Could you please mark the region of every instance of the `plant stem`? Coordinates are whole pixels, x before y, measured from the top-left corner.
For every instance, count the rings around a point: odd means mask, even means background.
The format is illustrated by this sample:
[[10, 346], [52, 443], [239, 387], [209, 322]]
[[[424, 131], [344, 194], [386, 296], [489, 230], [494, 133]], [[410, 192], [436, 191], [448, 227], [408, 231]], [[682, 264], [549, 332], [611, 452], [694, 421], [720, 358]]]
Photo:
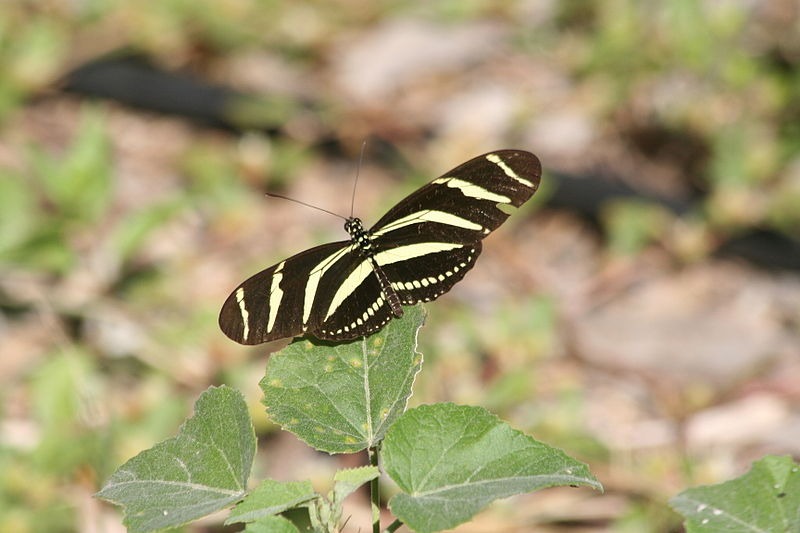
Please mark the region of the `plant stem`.
[[[370, 489], [372, 509], [373, 527], [373, 533], [380, 533], [380, 493], [379, 476], [370, 481]], [[370, 447], [368, 450], [368, 454], [371, 466], [378, 467], [378, 447]]]
[[395, 531], [401, 526], [403, 525], [403, 521], [402, 523], [399, 519], [397, 519], [389, 525], [384, 531], [384, 533], [391, 533]]

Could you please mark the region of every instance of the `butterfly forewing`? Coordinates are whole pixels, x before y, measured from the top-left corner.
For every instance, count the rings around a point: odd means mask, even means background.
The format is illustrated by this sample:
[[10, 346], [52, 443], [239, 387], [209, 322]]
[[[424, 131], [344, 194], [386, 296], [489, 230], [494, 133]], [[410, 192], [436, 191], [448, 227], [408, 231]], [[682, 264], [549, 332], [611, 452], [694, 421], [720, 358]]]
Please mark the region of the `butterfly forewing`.
[[306, 330], [315, 330], [321, 321], [318, 306], [314, 306], [314, 301], [324, 297], [325, 289], [330, 286], [332, 270], [334, 280], [341, 277], [341, 273], [352, 268], [355, 261], [352, 244], [347, 240], [315, 247], [291, 257], [256, 274], [237, 287], [224, 303], [219, 318], [219, 326], [227, 336], [238, 343], [249, 345], [258, 344], [278, 339], [300, 335]]
[[399, 202], [367, 233], [358, 219], [348, 219], [347, 227], [352, 240], [320, 246], [294, 256], [255, 275], [240, 285], [224, 304], [219, 318], [220, 327], [231, 339], [243, 344], [256, 344], [309, 332], [319, 338], [338, 341], [356, 338], [378, 331], [394, 316], [401, 316], [403, 305], [433, 300], [450, 289], [474, 264], [481, 251], [481, 240], [506, 220], [509, 206], [518, 207], [530, 198], [538, 187], [541, 169], [538, 159], [531, 152], [503, 150], [474, 158], [429, 183]]
[[420, 235], [449, 236], [462, 242], [472, 242], [480, 240], [504, 222], [509, 215], [499, 205], [519, 207], [532, 196], [538, 187], [541, 169], [538, 159], [528, 151], [504, 150], [477, 157], [461, 165], [419, 189], [399, 202], [377, 222], [371, 231], [380, 238], [393, 239], [395, 232], [402, 230], [415, 232]]
[[481, 251], [481, 240], [499, 226], [509, 215], [500, 206], [518, 207], [531, 197], [538, 187], [541, 169], [538, 159], [534, 155], [524, 151], [504, 150], [477, 157], [459, 166], [416, 191], [398, 203], [372, 229], [378, 254], [377, 258], [404, 305], [433, 300], [450, 289], [473, 265]]

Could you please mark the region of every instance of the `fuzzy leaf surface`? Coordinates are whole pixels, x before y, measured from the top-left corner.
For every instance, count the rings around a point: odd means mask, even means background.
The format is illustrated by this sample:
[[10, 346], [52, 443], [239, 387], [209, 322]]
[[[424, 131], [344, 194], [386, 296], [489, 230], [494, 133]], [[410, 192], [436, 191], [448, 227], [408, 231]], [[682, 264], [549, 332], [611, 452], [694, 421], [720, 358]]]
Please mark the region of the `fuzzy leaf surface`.
[[398, 485], [403, 492], [394, 496], [389, 504], [393, 514], [414, 530], [420, 532], [430, 532], [450, 529], [466, 521], [493, 500], [557, 485], [585, 485], [599, 489], [603, 488], [589, 472], [588, 467], [561, 452], [514, 429], [483, 408], [448, 404], [437, 404], [418, 407], [403, 414], [390, 429], [381, 447], [385, 471]]
[[299, 504], [318, 497], [309, 481], [295, 482], [283, 482], [267, 479], [256, 488], [241, 502], [233, 509], [225, 524], [254, 521], [263, 517], [280, 513]]
[[334, 502], [340, 502], [355, 491], [364, 484], [379, 476], [380, 473], [377, 467], [369, 466], [364, 466], [351, 469], [341, 470], [336, 473], [334, 478], [333, 499]]
[[750, 471], [738, 478], [716, 485], [691, 488], [670, 499], [670, 504], [675, 510], [686, 518], [685, 526], [688, 533], [714, 533], [723, 531], [727, 533], [791, 533], [800, 531], [800, 466], [788, 456], [767, 456], [754, 463]]
[[271, 419], [316, 449], [330, 453], [352, 453], [374, 445], [382, 440], [388, 427], [404, 411], [415, 377], [421, 366], [422, 356], [417, 351], [417, 334], [424, 320], [424, 311], [421, 306], [404, 307], [404, 316], [391, 322], [376, 334], [347, 343], [333, 344], [311, 339], [297, 340], [270, 358], [265, 375], [260, 384], [264, 394], [264, 403]]
[[298, 528], [289, 520], [281, 516], [267, 516], [255, 522], [249, 523], [242, 533], [299, 533]]
[[160, 443], [129, 460], [114, 473], [97, 496], [123, 506], [125, 514], [123, 522], [131, 532], [145, 532], [179, 525], [224, 508], [242, 498], [246, 493], [246, 485], [255, 452], [256, 440], [246, 404], [240, 392], [228, 387], [212, 387], [203, 393], [195, 404], [195, 414], [184, 423], [176, 436]]

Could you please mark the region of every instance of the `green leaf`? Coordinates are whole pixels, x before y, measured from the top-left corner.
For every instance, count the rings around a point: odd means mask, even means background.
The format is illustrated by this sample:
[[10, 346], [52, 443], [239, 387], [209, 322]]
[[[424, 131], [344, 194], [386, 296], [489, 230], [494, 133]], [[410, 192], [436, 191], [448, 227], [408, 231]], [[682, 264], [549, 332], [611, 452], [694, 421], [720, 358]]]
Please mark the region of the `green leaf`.
[[24, 241], [32, 232], [40, 215], [35, 205], [33, 193], [29, 186], [25, 183], [21, 177], [0, 169], [0, 254]]
[[402, 318], [390, 322], [384, 329], [369, 337], [335, 345], [315, 340], [298, 340], [270, 358], [265, 375], [260, 384], [264, 392], [264, 401], [271, 419], [315, 448], [331, 453], [352, 453], [375, 445], [384, 437], [386, 430], [405, 408], [414, 379], [421, 366], [422, 356], [417, 351], [417, 334], [424, 320], [424, 312], [421, 306], [407, 307]]
[[35, 232], [28, 240], [9, 254], [13, 258], [28, 266], [35, 271], [47, 271], [55, 273], [64, 274], [74, 265], [76, 258], [74, 251], [68, 246], [66, 233], [62, 227], [57, 227], [53, 224], [48, 224], [39, 231]]
[[267, 516], [255, 522], [248, 524], [242, 533], [299, 533], [299, 531], [295, 525], [289, 520], [280, 516]]
[[107, 135], [104, 113], [98, 108], [87, 107], [82, 114], [81, 128], [77, 137], [63, 158], [54, 159], [39, 151], [34, 151], [32, 162], [43, 185], [51, 201], [58, 207], [61, 214], [69, 218], [92, 223], [104, 212], [110, 200], [113, 181], [111, 167], [111, 148]]
[[611, 251], [620, 255], [633, 255], [642, 251], [645, 246], [663, 236], [670, 219], [669, 215], [665, 209], [655, 204], [644, 201], [627, 199], [608, 202], [603, 207], [601, 217], [608, 236], [608, 244]]
[[278, 127], [286, 123], [294, 114], [298, 112], [296, 99], [278, 95], [267, 95], [251, 96], [232, 97], [228, 102], [225, 111], [225, 116], [240, 128], [247, 130], [256, 131]]
[[334, 487], [327, 497], [314, 500], [307, 505], [309, 516], [312, 527], [315, 531], [340, 531], [340, 526], [344, 499], [365, 483], [379, 476], [379, 470], [373, 466], [365, 466], [357, 468], [338, 471], [334, 478]]
[[130, 532], [142, 532], [176, 526], [219, 510], [242, 498], [246, 493], [245, 489], [255, 452], [256, 439], [244, 399], [239, 391], [223, 386], [218, 388], [212, 387], [203, 393], [195, 404], [195, 414], [182, 425], [176, 437], [164, 441], [132, 458], [115, 472], [97, 496], [123, 506], [125, 510], [124, 523]]
[[334, 502], [341, 502], [348, 496], [354, 492], [364, 484], [378, 477], [380, 473], [377, 467], [371, 466], [365, 466], [356, 468], [341, 470], [337, 472], [334, 478], [333, 499]]
[[102, 440], [101, 434], [87, 427], [84, 421], [86, 417], [85, 407], [92, 384], [97, 378], [92, 365], [96, 358], [76, 346], [70, 346], [51, 355], [33, 376], [31, 391], [34, 410], [41, 435], [32, 457], [37, 464], [52, 475], [68, 476], [78, 469], [99, 460], [102, 456], [100, 452], [107, 443]]
[[493, 500], [556, 485], [584, 485], [602, 489], [585, 465], [567, 456], [562, 452], [513, 429], [483, 408], [448, 404], [435, 404], [411, 409], [401, 416], [390, 429], [382, 446], [383, 468], [403, 492], [394, 496], [389, 503], [392, 513], [417, 532], [429, 532], [452, 528], [466, 521]]
[[129, 259], [146, 240], [150, 235], [162, 227], [178, 214], [188, 203], [182, 198], [176, 198], [148, 206], [144, 209], [127, 214], [116, 227], [111, 241], [121, 259]]
[[748, 532], [792, 533], [800, 530], [800, 466], [788, 456], [768, 456], [755, 462], [749, 472], [738, 478], [718, 485], [697, 487], [686, 490], [670, 500], [671, 506], [686, 518], [685, 526], [688, 533], [715, 533], [723, 531], [727, 533]]
[[275, 515], [318, 496], [313, 489], [309, 481], [295, 482], [281, 482], [268, 479], [251, 492], [246, 498], [233, 509], [225, 524], [240, 522], [247, 522], [259, 519], [266, 516]]
[[293, 523], [298, 530], [303, 532], [312, 531], [312, 527], [310, 515], [310, 507], [312, 507], [314, 503], [321, 500], [312, 500], [303, 506], [290, 509], [284, 512], [279, 515]]
[[[3, 67], [11, 81], [27, 91], [33, 92], [52, 82], [62, 68], [66, 53], [69, 47], [66, 31], [66, 25], [60, 24], [55, 17], [32, 17], [24, 24], [19, 25], [15, 28], [8, 28], [13, 37], [3, 49], [4, 61]], [[5, 17], [10, 13], [4, 12]]]

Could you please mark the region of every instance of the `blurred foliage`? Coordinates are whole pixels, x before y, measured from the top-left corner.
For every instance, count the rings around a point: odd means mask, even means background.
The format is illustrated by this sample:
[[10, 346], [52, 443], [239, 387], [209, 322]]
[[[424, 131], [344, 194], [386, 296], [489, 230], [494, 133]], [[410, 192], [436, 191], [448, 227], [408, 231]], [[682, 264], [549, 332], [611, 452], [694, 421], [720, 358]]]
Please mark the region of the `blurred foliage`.
[[57, 272], [67, 271], [74, 262], [74, 252], [70, 246], [70, 239], [84, 228], [96, 223], [109, 205], [111, 182], [110, 154], [102, 116], [97, 110], [87, 110], [80, 126], [80, 133], [65, 154], [54, 156], [35, 146], [30, 148], [28, 173], [16, 173], [6, 170], [0, 186], [3, 190], [0, 220], [0, 256], [7, 261], [30, 269]]
[[[0, 531], [76, 531], [89, 496], [116, 465], [173, 432], [199, 390], [222, 379], [243, 384], [249, 404], [260, 413], [255, 375], [263, 369], [263, 350], [249, 352], [221, 344], [216, 327], [217, 303], [201, 279], [186, 273], [203, 263], [207, 280], [260, 265], [275, 249], [242, 250], [242, 244], [268, 231], [256, 217], [265, 190], [283, 190], [326, 156], [313, 146], [315, 128], [327, 128], [331, 140], [352, 143], [354, 120], [334, 95], [281, 94], [268, 101], [246, 98], [227, 111], [240, 123], [284, 127], [283, 135], [251, 132], [239, 137], [200, 133], [173, 154], [171, 183], [140, 202], [119, 188], [118, 174], [150, 170], [118, 168], [117, 154], [127, 148], [111, 129], [115, 106], [84, 103], [68, 137], [45, 126], [17, 129], [29, 106], [60, 97], [54, 90], [71, 68], [116, 49], [132, 49], [145, 53], [161, 66], [226, 83], [230, 64], [264, 50], [310, 79], [331, 62], [342, 39], [394, 19], [417, 17], [452, 26], [483, 20], [509, 28], [515, 53], [558, 67], [555, 85], [598, 124], [603, 138], [623, 138], [628, 130], [668, 131], [704, 155], [683, 179], [698, 192], [699, 206], [681, 220], [653, 204], [631, 201], [607, 205], [601, 215], [609, 256], [637, 254], [655, 243], [687, 262], [703, 259], [715, 239], [752, 226], [772, 227], [791, 235], [800, 232], [800, 48], [797, 19], [764, 8], [754, 18], [752, 2], [706, 2], [691, 0], [658, 3], [627, 0], [538, 2], [486, 0], [419, 2], [228, 0], [166, 0], [146, 4], [124, 0], [29, 0], [0, 3], [0, 250], [0, 335], [10, 334], [18, 322], [44, 336], [19, 349], [27, 358], [0, 396], [3, 419], [22, 423], [23, 442], [0, 442]], [[580, 378], [568, 372], [553, 376], [542, 372], [543, 363], [557, 348], [558, 302], [538, 297], [507, 299], [489, 311], [478, 306], [442, 305], [433, 310], [421, 341], [426, 367], [416, 381], [416, 401], [452, 399], [486, 406], [542, 440], [597, 461], [606, 461], [612, 452], [586, 431], [587, 399]], [[666, 531], [676, 523], [660, 498], [637, 495], [615, 527], [617, 531]], [[384, 207], [430, 178], [418, 163], [405, 183], [394, 183], [380, 203]], [[547, 111], [531, 101], [518, 120], [534, 122]], [[367, 110], [364, 119], [393, 132], [383, 111]], [[402, 128], [396, 137], [426, 142], [435, 134]], [[504, 229], [525, 224], [530, 202]], [[680, 166], [671, 151], [652, 158]], [[266, 432], [273, 429], [261, 417], [255, 424]], [[630, 152], [643, 152], [630, 139]], [[295, 241], [294, 232], [278, 248]], [[375, 214], [381, 206], [363, 206]]]
[[90, 111], [84, 115], [83, 120], [79, 127], [79, 134], [65, 155], [54, 157], [48, 155], [37, 147], [33, 147], [30, 159], [34, 179], [42, 188], [43, 202], [55, 209], [55, 215], [65, 223], [88, 224], [95, 223], [108, 206], [111, 181], [110, 154], [102, 115], [97, 111]]
[[670, 215], [663, 208], [639, 201], [619, 201], [610, 202], [604, 206], [603, 220], [608, 236], [608, 246], [611, 253], [623, 255], [633, 255], [639, 253], [648, 245], [657, 240], [659, 236], [664, 235], [670, 220]]

